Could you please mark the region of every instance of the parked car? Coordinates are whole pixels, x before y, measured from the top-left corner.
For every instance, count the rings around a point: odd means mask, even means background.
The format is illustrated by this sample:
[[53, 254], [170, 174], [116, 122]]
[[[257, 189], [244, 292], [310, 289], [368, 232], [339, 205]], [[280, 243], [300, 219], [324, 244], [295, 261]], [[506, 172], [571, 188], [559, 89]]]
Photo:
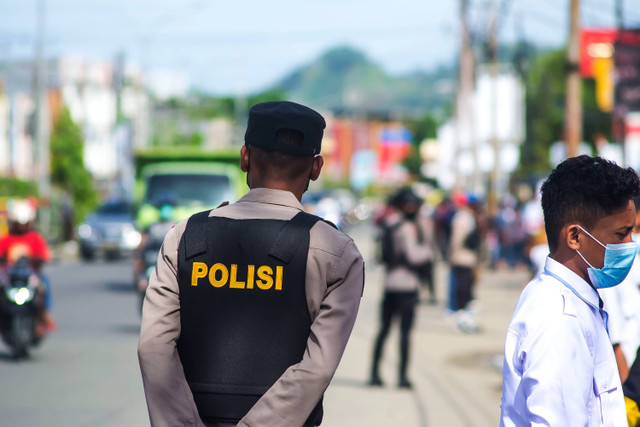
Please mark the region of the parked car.
[[91, 260], [99, 256], [103, 256], [107, 259], [114, 259], [130, 252], [137, 248], [141, 240], [141, 236], [135, 227], [134, 205], [126, 200], [112, 200], [103, 204], [93, 213], [87, 217], [86, 221], [79, 226], [78, 231], [79, 249], [82, 259], [86, 261]]

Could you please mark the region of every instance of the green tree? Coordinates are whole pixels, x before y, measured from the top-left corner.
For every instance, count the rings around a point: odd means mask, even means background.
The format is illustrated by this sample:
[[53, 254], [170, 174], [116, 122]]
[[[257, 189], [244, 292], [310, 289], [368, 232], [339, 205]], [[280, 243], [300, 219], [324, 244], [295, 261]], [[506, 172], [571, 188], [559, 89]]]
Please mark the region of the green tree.
[[[552, 143], [563, 140], [565, 112], [566, 82], [566, 53], [564, 49], [546, 51], [535, 58], [525, 81], [526, 91], [526, 132], [525, 141], [521, 148], [519, 174], [526, 176], [537, 175], [548, 172], [552, 166], [549, 162], [549, 149]], [[600, 111], [596, 103], [595, 92], [595, 82], [591, 79], [584, 79], [582, 87], [583, 124], [582, 126], [583, 140], [592, 142], [593, 136], [597, 133], [601, 133], [607, 136], [611, 135], [611, 116], [607, 113]]]
[[421, 176], [421, 171], [422, 161], [420, 153], [420, 144], [424, 139], [431, 138], [436, 138], [437, 134], [438, 122], [432, 114], [426, 114], [420, 117], [405, 119], [403, 124], [412, 132], [412, 141], [409, 156], [404, 160], [403, 165], [409, 172], [417, 177]]
[[74, 203], [76, 223], [82, 221], [88, 213], [98, 205], [98, 194], [94, 188], [92, 178], [84, 163], [84, 142], [80, 128], [74, 123], [68, 109], [64, 108], [54, 125], [50, 141], [51, 163], [51, 180], [52, 184], [69, 193]]
[[565, 97], [565, 50], [555, 50], [541, 54], [535, 59], [525, 82], [526, 88], [526, 132], [525, 141], [521, 148], [520, 173], [529, 175], [548, 171], [550, 167], [549, 160], [549, 149], [552, 143], [562, 139], [562, 134], [564, 119]]

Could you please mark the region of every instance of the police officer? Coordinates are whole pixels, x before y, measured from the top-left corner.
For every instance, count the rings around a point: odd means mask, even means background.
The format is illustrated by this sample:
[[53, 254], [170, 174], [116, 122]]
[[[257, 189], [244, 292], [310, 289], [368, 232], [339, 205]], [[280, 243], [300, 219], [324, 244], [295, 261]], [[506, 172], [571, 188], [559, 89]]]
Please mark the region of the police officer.
[[312, 426], [320, 424], [322, 417], [322, 396], [336, 370], [354, 324], [364, 285], [363, 259], [353, 241], [330, 224], [304, 212], [300, 200], [310, 181], [318, 179], [323, 163], [320, 151], [325, 120], [311, 108], [290, 102], [264, 102], [251, 107], [240, 163], [246, 174], [250, 191], [238, 201], [192, 217], [178, 224], [166, 236], [145, 299], [138, 353], [150, 418], [153, 426], [185, 425], [194, 426]]

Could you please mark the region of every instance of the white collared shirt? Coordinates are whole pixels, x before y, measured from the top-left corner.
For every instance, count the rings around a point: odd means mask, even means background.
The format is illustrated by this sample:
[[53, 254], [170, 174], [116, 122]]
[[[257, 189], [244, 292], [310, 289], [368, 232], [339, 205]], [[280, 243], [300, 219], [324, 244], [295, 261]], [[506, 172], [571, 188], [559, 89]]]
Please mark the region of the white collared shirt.
[[628, 367], [632, 365], [636, 357], [637, 351], [640, 346], [640, 290], [638, 286], [640, 283], [640, 257], [636, 256], [631, 270], [623, 282], [616, 286], [609, 288], [600, 289], [599, 293], [604, 303], [604, 308], [607, 312], [609, 316], [608, 328], [610, 339], [613, 344], [619, 344], [625, 357]]
[[545, 266], [545, 271], [530, 282], [522, 292], [506, 335], [503, 368], [503, 392], [501, 408], [501, 426], [545, 425], [550, 426], [626, 426], [626, 409], [614, 354], [606, 329], [604, 317], [600, 310], [598, 293], [586, 282], [576, 274], [548, 256]]

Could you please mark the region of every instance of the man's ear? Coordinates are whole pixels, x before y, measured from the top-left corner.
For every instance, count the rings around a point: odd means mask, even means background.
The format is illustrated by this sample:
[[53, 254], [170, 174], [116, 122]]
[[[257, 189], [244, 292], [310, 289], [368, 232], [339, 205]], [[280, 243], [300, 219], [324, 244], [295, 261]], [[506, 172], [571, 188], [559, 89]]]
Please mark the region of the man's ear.
[[310, 178], [313, 181], [317, 180], [319, 176], [324, 163], [324, 161], [321, 155], [319, 155], [315, 157], [314, 156]]
[[243, 145], [241, 148], [240, 167], [243, 172], [248, 172], [249, 166], [249, 150], [247, 146]]
[[573, 250], [580, 250], [580, 228], [575, 224], [570, 225], [566, 225], [561, 229], [562, 237], [566, 243], [567, 247]]

